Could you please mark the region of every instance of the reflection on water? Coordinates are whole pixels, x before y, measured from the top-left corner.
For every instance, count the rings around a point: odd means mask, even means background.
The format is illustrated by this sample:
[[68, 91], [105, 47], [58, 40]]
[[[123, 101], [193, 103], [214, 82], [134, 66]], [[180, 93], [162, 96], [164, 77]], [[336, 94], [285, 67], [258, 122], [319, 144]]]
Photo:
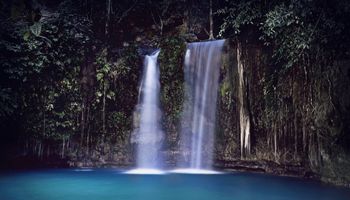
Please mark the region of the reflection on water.
[[0, 173], [0, 199], [3, 200], [28, 200], [32, 199], [39, 200], [73, 200], [82, 199], [89, 200], [93, 199], [110, 200], [191, 200], [199, 199], [202, 200], [245, 200], [249, 199], [264, 200], [309, 200], [314, 199], [321, 200], [348, 200], [350, 196], [350, 190], [342, 188], [326, 186], [317, 182], [294, 178], [279, 177], [256, 174], [243, 173], [202, 175], [188, 174], [146, 175], [129, 175], [111, 169], [105, 170], [96, 169], [90, 171], [58, 170], [27, 171], [4, 173]]

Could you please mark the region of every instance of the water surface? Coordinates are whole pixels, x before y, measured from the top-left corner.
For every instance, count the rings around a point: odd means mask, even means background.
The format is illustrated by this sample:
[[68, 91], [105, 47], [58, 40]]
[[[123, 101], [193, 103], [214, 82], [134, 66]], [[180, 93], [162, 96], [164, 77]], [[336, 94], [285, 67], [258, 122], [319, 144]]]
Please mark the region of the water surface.
[[8, 172], [0, 174], [0, 200], [76, 200], [80, 199], [89, 200], [194, 200], [301, 200], [350, 200], [350, 190], [345, 188], [333, 187], [313, 181], [295, 178], [281, 177], [247, 173], [216, 174], [206, 175], [177, 174], [157, 175], [136, 175], [124, 174], [119, 171], [110, 169], [106, 170], [100, 170], [89, 169], [81, 170], [62, 169], [58, 170], [51, 170]]

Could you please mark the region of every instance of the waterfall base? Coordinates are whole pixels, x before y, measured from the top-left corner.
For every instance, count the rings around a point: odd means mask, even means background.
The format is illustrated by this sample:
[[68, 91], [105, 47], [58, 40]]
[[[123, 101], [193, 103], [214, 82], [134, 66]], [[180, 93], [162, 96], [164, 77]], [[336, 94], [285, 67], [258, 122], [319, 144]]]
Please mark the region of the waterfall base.
[[151, 168], [138, 168], [130, 170], [129, 170], [123, 173], [126, 174], [145, 175], [156, 175], [173, 174], [200, 174], [204, 175], [209, 174], [207, 175], [214, 174], [223, 174], [223, 172], [216, 171], [212, 170], [199, 169], [193, 168], [178, 168], [173, 170], [165, 171], [160, 170]]
[[124, 172], [126, 174], [143, 174], [156, 175], [160, 175], [165, 174], [167, 173], [161, 170], [150, 168], [137, 168], [135, 169], [134, 169]]
[[222, 174], [222, 172], [211, 170], [200, 169], [194, 168], [177, 168], [179, 169], [175, 169], [170, 171], [171, 173], [188, 174]]

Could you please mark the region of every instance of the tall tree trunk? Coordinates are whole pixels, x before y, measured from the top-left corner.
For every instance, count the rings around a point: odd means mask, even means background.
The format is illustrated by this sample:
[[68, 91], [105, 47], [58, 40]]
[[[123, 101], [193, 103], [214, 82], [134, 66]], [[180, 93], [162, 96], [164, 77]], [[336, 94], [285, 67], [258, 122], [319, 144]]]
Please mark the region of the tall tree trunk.
[[63, 137], [62, 142], [61, 158], [63, 159], [64, 158], [65, 146], [65, 140]]
[[46, 107], [45, 109], [46, 105], [46, 98], [44, 98], [44, 102], [43, 117], [43, 136], [47, 135], [46, 134]]
[[48, 157], [50, 156], [50, 146], [49, 145], [47, 146], [46, 157]]
[[90, 104], [87, 108], [86, 120], [87, 122], [87, 127], [86, 136], [87, 134], [86, 141], [86, 152], [88, 155], [89, 149], [89, 145], [91, 140], [90, 129], [91, 126], [90, 121]]
[[241, 152], [241, 159], [243, 159], [250, 155], [251, 145], [251, 126], [250, 113], [248, 107], [249, 106], [247, 90], [248, 90], [249, 86], [247, 86], [247, 82], [244, 74], [243, 54], [243, 50], [242, 46], [238, 41], [237, 46], [237, 56], [238, 82], [238, 86], [239, 118], [240, 130]]
[[104, 81], [103, 90], [103, 101], [102, 114], [103, 130], [104, 135], [106, 132], [106, 119], [105, 121], [106, 113], [106, 84]]
[[111, 10], [111, 0], [106, 0], [106, 12], [107, 10], [106, 15], [105, 30], [106, 43], [108, 41], [109, 27], [110, 16]]
[[213, 33], [213, 20], [212, 5], [212, 0], [210, 0], [210, 7], [209, 16], [210, 28], [209, 39], [211, 40], [215, 39]]
[[[104, 135], [106, 133], [105, 122], [105, 115], [106, 97], [106, 84], [104, 79], [103, 84], [103, 96], [102, 119], [102, 129]], [[107, 45], [108, 39], [109, 29], [109, 25], [111, 10], [111, 0], [107, 0], [106, 5], [107, 3], [107, 12], [105, 28], [105, 39]], [[108, 51], [107, 49], [107, 53], [108, 55]]]
[[83, 145], [83, 141], [85, 128], [85, 113], [84, 115], [85, 111], [85, 98], [83, 97], [82, 105], [81, 114], [81, 132], [80, 143], [81, 147]]
[[190, 19], [189, 15], [190, 17], [191, 2], [188, 0], [186, 1], [186, 5], [187, 5], [185, 10], [184, 11], [183, 15], [184, 15], [183, 19], [183, 23], [185, 27], [185, 33], [190, 33], [191, 29], [190, 31]]

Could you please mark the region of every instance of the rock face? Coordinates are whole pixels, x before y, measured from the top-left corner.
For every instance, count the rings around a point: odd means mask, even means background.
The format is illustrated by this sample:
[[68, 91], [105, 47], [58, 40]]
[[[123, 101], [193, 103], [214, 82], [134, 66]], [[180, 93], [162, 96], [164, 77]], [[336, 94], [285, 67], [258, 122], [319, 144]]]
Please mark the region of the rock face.
[[119, 138], [120, 140], [116, 142], [108, 141], [104, 141], [102, 140], [97, 143], [94, 147], [89, 149], [85, 148], [79, 148], [77, 143], [76, 145], [72, 144], [67, 150], [68, 152], [65, 158], [69, 167], [115, 167], [122, 168], [133, 165], [134, 161], [133, 151], [133, 147], [130, 143], [130, 138]]
[[[226, 40], [223, 56], [223, 64], [220, 71], [216, 123], [207, 126], [215, 126], [215, 138], [214, 167], [229, 170], [244, 170], [296, 176], [315, 177], [331, 183], [350, 186], [350, 60], [330, 60], [322, 57], [313, 62], [305, 56], [297, 65], [287, 69], [282, 69], [272, 63], [271, 50], [252, 41], [243, 38], [235, 40]], [[140, 106], [131, 114], [137, 102], [137, 80], [140, 80], [141, 56], [147, 54], [151, 46], [162, 49], [159, 55], [160, 79], [160, 107], [164, 115], [159, 114], [161, 125], [165, 135], [149, 142], [158, 143], [165, 140], [160, 150], [166, 166], [173, 167], [179, 154], [182, 110], [184, 93], [184, 62], [186, 43], [206, 39], [207, 11], [194, 1], [176, 1], [181, 7], [186, 6], [191, 12], [183, 12], [171, 6], [169, 10], [179, 11], [162, 18], [169, 18], [164, 25], [158, 27], [153, 17], [138, 17], [150, 15], [143, 13], [149, 9], [142, 9], [135, 11], [121, 23], [110, 26], [110, 37], [111, 50], [104, 49], [98, 56], [96, 46], [92, 46], [81, 69], [79, 80], [82, 93], [81, 113], [71, 119], [76, 125], [69, 137], [49, 138], [36, 138], [28, 134], [22, 139], [14, 137], [20, 128], [8, 135], [14, 144], [1, 143], [0, 150], [6, 154], [0, 165], [7, 168], [29, 166], [37, 167], [44, 162], [47, 166], [96, 167], [130, 167], [136, 164], [136, 144], [147, 139], [139, 137]], [[100, 113], [97, 99], [101, 94], [97, 94], [97, 66], [93, 57], [101, 57], [105, 66], [113, 66], [117, 70], [110, 72], [113, 82], [113, 93], [107, 93], [107, 105], [114, 110], [106, 117]], [[105, 39], [104, 27], [95, 33]], [[189, 150], [183, 154], [184, 159], [189, 158]], [[191, 135], [191, 128], [182, 130]], [[6, 126], [16, 126], [17, 124], [2, 123]], [[108, 131], [104, 128], [105, 119]], [[101, 19], [95, 11], [96, 18]], [[52, 122], [56, 122], [56, 118], [52, 118]], [[112, 101], [115, 97], [119, 101]]]
[[[297, 66], [287, 69], [278, 69], [272, 64], [270, 51], [261, 46], [248, 44], [240, 41], [227, 40], [223, 55], [223, 64], [220, 72], [215, 137], [214, 167], [227, 170], [245, 170], [277, 174], [319, 178], [323, 181], [350, 187], [350, 61], [338, 61], [330, 63], [321, 59], [315, 63], [311, 63], [306, 59]], [[183, 63], [185, 42], [182, 38], [165, 40], [160, 46], [162, 50], [159, 61], [161, 71], [160, 75], [161, 89], [161, 103], [164, 114], [162, 118], [162, 125], [165, 135], [165, 143], [161, 150], [165, 165], [170, 167], [174, 166], [179, 155], [179, 138], [183, 92]], [[137, 131], [133, 133], [131, 124], [130, 130], [111, 137], [99, 136], [90, 147], [81, 147], [78, 140], [67, 141], [65, 148], [65, 152], [62, 156], [62, 161], [73, 167], [130, 167], [135, 165], [135, 144], [138, 140]], [[61, 145], [52, 145], [49, 152], [43, 154], [41, 161], [45, 161], [47, 155], [47, 161], [51, 162], [50, 155], [61, 155]], [[139, 119], [137, 107], [133, 116], [135, 129]]]
[[[349, 72], [350, 68], [350, 61], [338, 61], [324, 66], [324, 60], [316, 63], [303, 63], [290, 69], [276, 71], [275, 66], [268, 62], [269, 58], [269, 53], [259, 46], [252, 46], [239, 42], [233, 42], [228, 45], [227, 53], [224, 57], [225, 62], [223, 66], [218, 116], [217, 139], [217, 158], [225, 168], [236, 168], [231, 165], [222, 164], [236, 162], [241, 159], [245, 163], [240, 166], [251, 166], [248, 162], [261, 164], [271, 162], [284, 167], [299, 166], [307, 177], [309, 172], [317, 174], [323, 181], [346, 185], [350, 183], [350, 176], [349, 172], [350, 164], [349, 146], [350, 82]], [[285, 174], [283, 170], [279, 172]]]

